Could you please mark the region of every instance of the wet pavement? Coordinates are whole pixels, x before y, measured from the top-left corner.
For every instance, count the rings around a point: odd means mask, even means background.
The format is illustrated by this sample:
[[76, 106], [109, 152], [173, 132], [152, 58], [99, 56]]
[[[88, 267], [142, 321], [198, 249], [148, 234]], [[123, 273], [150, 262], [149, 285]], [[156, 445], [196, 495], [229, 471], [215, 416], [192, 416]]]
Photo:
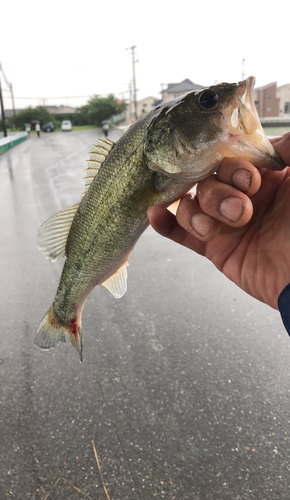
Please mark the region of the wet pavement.
[[141, 238], [130, 259], [128, 290], [125, 296], [117, 302], [104, 287], [97, 287], [88, 299], [83, 314], [84, 362], [79, 364], [77, 352], [68, 342], [49, 352], [43, 352], [33, 345], [33, 337], [38, 324], [54, 297], [63, 263], [50, 264], [36, 247], [37, 226], [56, 211], [77, 201], [82, 193], [85, 164], [91, 144], [97, 142], [97, 130], [90, 131], [34, 135], [0, 157], [1, 244], [0, 249], [1, 274], [0, 389], [0, 499], [82, 500], [147, 500], [152, 499], [187, 500], [247, 500], [288, 500], [290, 496], [290, 457], [289, 434], [290, 412], [290, 342], [277, 312], [249, 297], [228, 281], [206, 260], [160, 237], [150, 228]]

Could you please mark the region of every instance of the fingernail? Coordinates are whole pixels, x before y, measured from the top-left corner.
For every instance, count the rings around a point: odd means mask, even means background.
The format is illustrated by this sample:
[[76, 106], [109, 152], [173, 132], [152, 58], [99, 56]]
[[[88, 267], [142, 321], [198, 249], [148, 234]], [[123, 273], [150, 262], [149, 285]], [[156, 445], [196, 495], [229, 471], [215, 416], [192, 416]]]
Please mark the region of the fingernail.
[[228, 221], [236, 223], [238, 221], [242, 215], [244, 211], [245, 204], [245, 200], [241, 198], [237, 197], [228, 197], [221, 202], [220, 207], [220, 212], [224, 218], [225, 217]]
[[239, 189], [244, 192], [247, 192], [251, 184], [252, 180], [252, 173], [250, 170], [244, 169], [239, 169], [234, 172], [234, 173], [232, 177], [232, 181], [235, 187]]
[[194, 215], [193, 215], [191, 219], [191, 225], [192, 227], [200, 236], [205, 237], [209, 232], [213, 226], [214, 224], [214, 220], [206, 214], [198, 213]]

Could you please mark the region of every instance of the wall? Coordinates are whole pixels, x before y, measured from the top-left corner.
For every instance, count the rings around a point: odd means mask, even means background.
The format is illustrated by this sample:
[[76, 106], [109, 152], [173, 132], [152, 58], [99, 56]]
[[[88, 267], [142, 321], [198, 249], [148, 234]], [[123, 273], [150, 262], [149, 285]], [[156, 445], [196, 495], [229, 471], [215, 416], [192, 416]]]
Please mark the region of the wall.
[[276, 83], [266, 85], [268, 86], [258, 88], [254, 90], [254, 98], [259, 116], [262, 117], [275, 117], [279, 116], [279, 100], [277, 96], [277, 88]]

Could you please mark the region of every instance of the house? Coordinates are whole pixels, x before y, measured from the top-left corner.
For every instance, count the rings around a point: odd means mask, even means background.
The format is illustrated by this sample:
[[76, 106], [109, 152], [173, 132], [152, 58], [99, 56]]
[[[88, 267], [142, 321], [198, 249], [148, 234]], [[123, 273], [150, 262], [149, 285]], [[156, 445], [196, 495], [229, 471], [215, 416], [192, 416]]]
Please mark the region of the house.
[[[156, 98], [152, 96], [147, 97], [137, 102], [137, 114], [138, 118], [163, 102], [171, 100], [190, 91], [195, 90], [200, 90], [205, 87], [194, 83], [190, 79], [186, 79], [179, 83], [172, 83], [168, 84], [167, 88], [161, 91], [162, 96], [162, 100]], [[132, 100], [127, 107], [126, 114], [126, 119], [127, 123], [131, 123], [135, 120], [134, 107]]]
[[279, 99], [279, 116], [290, 115], [290, 83], [288, 83], [277, 88], [277, 96]]
[[190, 91], [196, 90], [200, 90], [204, 88], [205, 87], [194, 83], [190, 80], [186, 79], [179, 83], [169, 83], [167, 88], [163, 90], [162, 91], [162, 100], [163, 102], [171, 100], [184, 94]]
[[255, 104], [257, 109], [258, 114], [260, 118], [275, 117], [279, 117], [279, 99], [277, 96], [277, 82], [273, 82], [264, 86], [255, 88], [253, 92]]
[[[152, 96], [149, 96], [139, 101], [137, 101], [137, 116], [138, 118], [144, 114], [148, 112], [156, 106], [157, 106], [158, 101], [159, 102], [157, 98]], [[135, 110], [133, 101], [130, 101], [127, 108], [125, 112], [125, 118], [126, 122], [130, 124], [134, 122], [135, 120]]]
[[[58, 120], [65, 119], [71, 119], [71, 116], [75, 113], [76, 109], [70, 106], [66, 106], [60, 105], [62, 106], [45, 106], [45, 109], [51, 113], [55, 115], [63, 115], [59, 117], [56, 116]], [[5, 116], [6, 122], [14, 114], [13, 109], [5, 109]], [[15, 113], [16, 115], [20, 112], [24, 110], [22, 109], [15, 109]], [[1, 119], [1, 108], [0, 110], [0, 121]]]
[[46, 110], [55, 115], [63, 115], [74, 114], [76, 111], [76, 109], [70, 106], [67, 106], [62, 105], [58, 106], [45, 106]]
[[[5, 109], [5, 114], [6, 122], [12, 115], [13, 117], [14, 113], [13, 109]], [[15, 109], [15, 113], [16, 115], [23, 110], [21, 109]], [[1, 112], [1, 108], [0, 111], [0, 120], [2, 119]]]
[[156, 97], [150, 96], [149, 96], [137, 102], [137, 116], [139, 117], [146, 113], [155, 107], [156, 107], [158, 100]]

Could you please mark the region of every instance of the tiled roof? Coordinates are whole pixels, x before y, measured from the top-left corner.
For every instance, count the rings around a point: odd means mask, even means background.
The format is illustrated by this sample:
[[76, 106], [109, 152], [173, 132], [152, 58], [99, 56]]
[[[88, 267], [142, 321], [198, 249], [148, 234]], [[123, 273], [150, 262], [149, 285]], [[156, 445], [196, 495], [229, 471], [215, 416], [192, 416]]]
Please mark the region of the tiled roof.
[[200, 90], [205, 87], [194, 83], [190, 80], [186, 79], [179, 83], [169, 83], [167, 89], [163, 90], [163, 92], [170, 93], [178, 93], [182, 92], [184, 93], [193, 90]]

